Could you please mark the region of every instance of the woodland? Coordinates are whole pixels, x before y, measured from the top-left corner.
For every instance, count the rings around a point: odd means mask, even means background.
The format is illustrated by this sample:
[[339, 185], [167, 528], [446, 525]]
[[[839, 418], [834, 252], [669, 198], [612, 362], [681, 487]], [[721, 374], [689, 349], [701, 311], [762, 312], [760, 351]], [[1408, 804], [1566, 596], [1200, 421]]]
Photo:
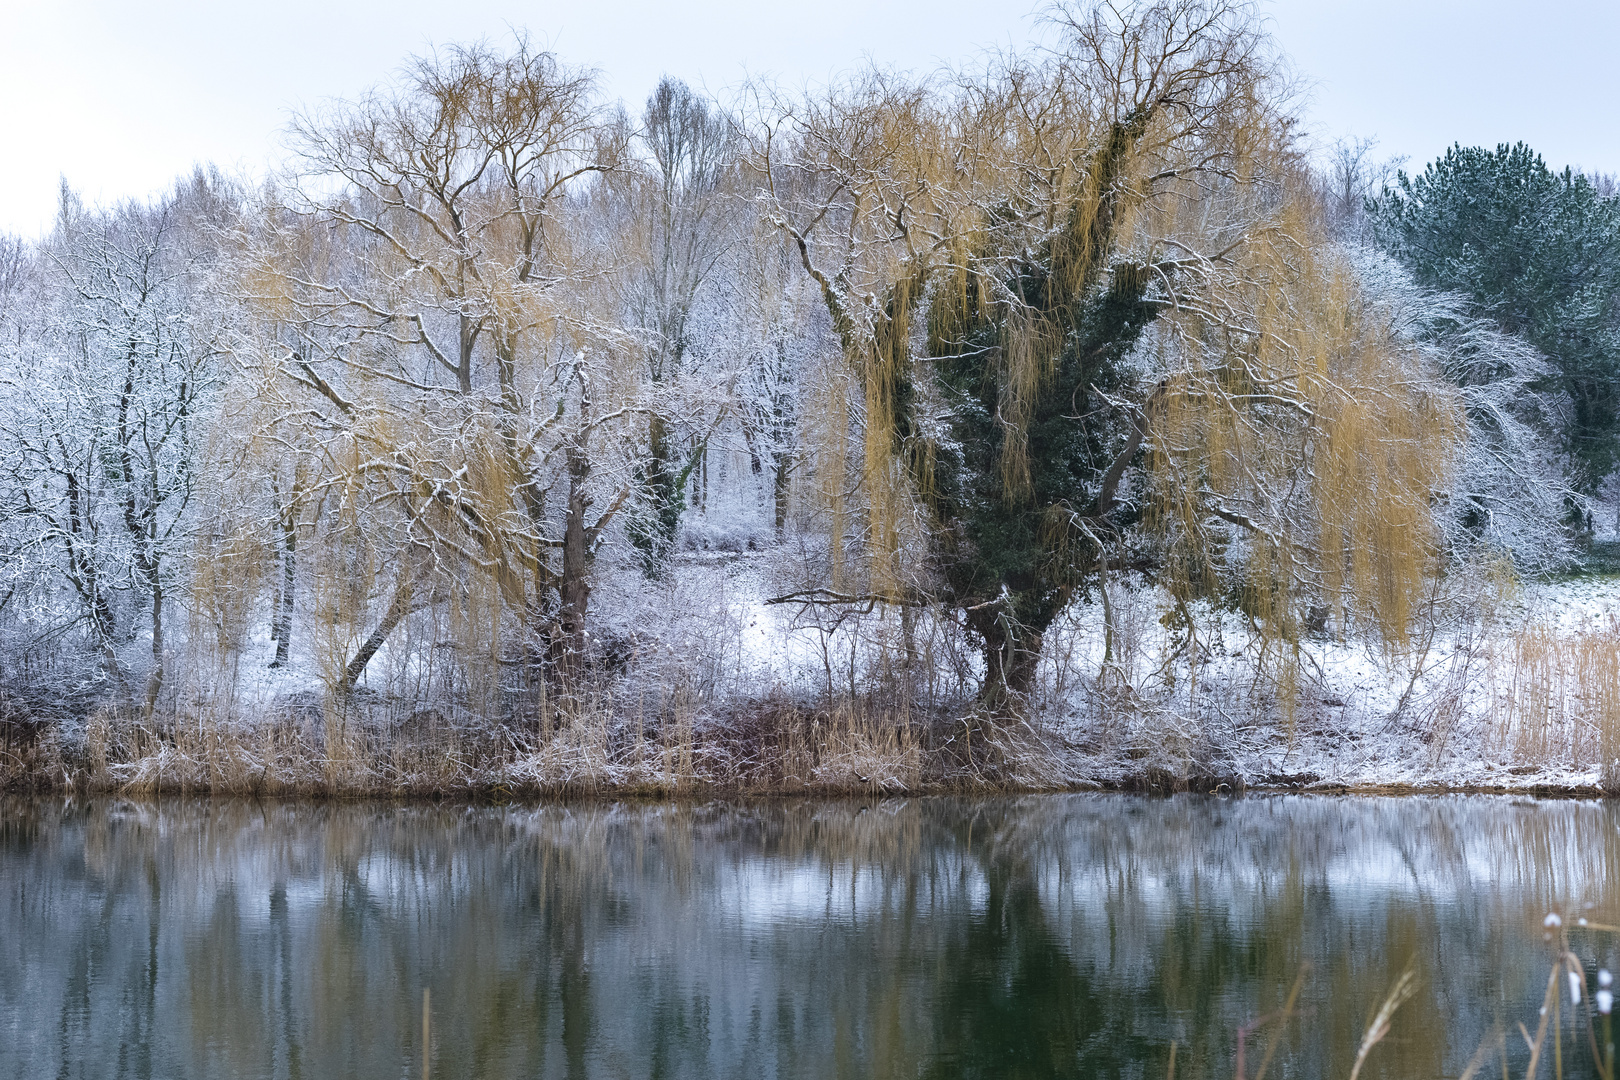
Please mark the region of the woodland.
[[1620, 787], [1620, 628], [1603, 588], [1620, 484], [1620, 210], [1612, 178], [1552, 169], [1524, 144], [1461, 147], [1410, 173], [1363, 141], [1322, 148], [1303, 133], [1298, 81], [1250, 5], [1230, 0], [1052, 6], [1048, 48], [920, 75], [871, 65], [807, 90], [754, 81], [722, 100], [666, 78], [639, 110], [604, 101], [595, 74], [516, 35], [419, 55], [359, 100], [328, 102], [291, 120], [285, 169], [253, 183], [202, 167], [157, 198], [94, 207], [64, 184], [54, 228], [41, 240], [0, 239], [0, 783], [37, 788], [315, 793], [1287, 786]]

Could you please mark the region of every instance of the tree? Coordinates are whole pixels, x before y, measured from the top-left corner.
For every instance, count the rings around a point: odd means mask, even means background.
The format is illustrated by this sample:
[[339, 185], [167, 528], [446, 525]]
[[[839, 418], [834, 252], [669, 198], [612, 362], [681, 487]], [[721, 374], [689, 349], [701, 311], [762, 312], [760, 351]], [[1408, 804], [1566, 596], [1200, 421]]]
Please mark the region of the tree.
[[1579, 497], [1566, 484], [1552, 432], [1557, 416], [1557, 402], [1536, 388], [1546, 384], [1552, 371], [1549, 361], [1524, 339], [1503, 332], [1466, 297], [1422, 288], [1397, 261], [1371, 248], [1350, 249], [1356, 272], [1370, 303], [1384, 314], [1393, 335], [1412, 344], [1455, 387], [1467, 419], [1467, 439], [1450, 488], [1443, 496], [1442, 531], [1452, 560], [1468, 559], [1482, 548], [1494, 554], [1506, 554], [1521, 573], [1543, 573], [1567, 564], [1571, 555], [1570, 537], [1562, 522], [1566, 506]]
[[1406, 158], [1399, 156], [1379, 162], [1371, 156], [1377, 145], [1377, 139], [1349, 139], [1336, 141], [1330, 149], [1325, 167], [1317, 173], [1317, 184], [1329, 230], [1341, 241], [1365, 244], [1370, 228], [1367, 215], [1367, 202], [1387, 185]]
[[1524, 143], [1490, 149], [1455, 146], [1413, 178], [1403, 172], [1368, 205], [1377, 241], [1411, 271], [1421, 286], [1466, 295], [1506, 333], [1524, 337], [1551, 360], [1555, 371], [1548, 386], [1568, 396], [1570, 414], [1561, 433], [1574, 488], [1589, 495], [1616, 466], [1620, 426], [1620, 334], [1616, 334], [1620, 300], [1620, 201], [1603, 197], [1587, 177], [1567, 169], [1557, 175]]
[[[943, 597], [983, 645], [985, 704], [999, 714], [1028, 699], [1046, 628], [1077, 594], [1097, 583], [1135, 518], [1160, 538], [1162, 581], [1184, 602], [1201, 590], [1227, 590], [1266, 639], [1298, 639], [1302, 604], [1326, 602], [1398, 638], [1435, 546], [1428, 504], [1450, 468], [1454, 407], [1423, 365], [1409, 369], [1408, 349], [1368, 324], [1343, 259], [1318, 259], [1307, 182], [1289, 143], [1290, 120], [1271, 103], [1267, 43], [1242, 5], [1169, 0], [1160, 3], [1059, 9], [1066, 44], [1042, 65], [1011, 64], [941, 100], [923, 86], [876, 74], [759, 127], [752, 154], [782, 229], [820, 290], [863, 398], [865, 541], [876, 566], [867, 586], [876, 597], [897, 601], [894, 566], [907, 513], [924, 518]], [[1369, 470], [1382, 477], [1375, 497], [1363, 490]]]
[[236, 214], [230, 190], [220, 180], [200, 174], [151, 206], [131, 202], [108, 212], [89, 210], [65, 187], [56, 230], [41, 249], [39, 307], [28, 314], [36, 321], [27, 350], [8, 356], [3, 413], [10, 483], [8, 514], [23, 526], [13, 558], [46, 552], [44, 563], [68, 584], [110, 675], [122, 678], [115, 649], [137, 628], [120, 612], [119, 595], [139, 595], [150, 652], [141, 711], [149, 721], [164, 683], [167, 613], [174, 593], [184, 584], [196, 518], [193, 502], [200, 485], [200, 443], [225, 346], [225, 322], [212, 296], [218, 236]]
[[[947, 122], [929, 84], [873, 70], [819, 98], [794, 102], [759, 88], [749, 128], [749, 165], [762, 184], [761, 215], [786, 241], [819, 295], [842, 355], [842, 369], [808, 395], [804, 413], [815, 418], [809, 461], [827, 514], [832, 589], [847, 590], [846, 575], [885, 600], [899, 600], [915, 584], [903, 567], [904, 538], [916, 536], [918, 521], [903, 456], [897, 453], [893, 420], [910, 388], [910, 331], [916, 307], [941, 264], [940, 251], [969, 230], [974, 204], [954, 194], [953, 184], [972, 189], [980, 183], [981, 156], [953, 157]], [[871, 556], [859, 570], [847, 565], [844, 548], [853, 535]]]
[[[404, 84], [296, 121], [294, 132], [304, 160], [319, 180], [304, 199], [272, 211], [263, 241], [256, 304], [269, 315], [259, 345], [262, 367], [300, 395], [297, 405], [267, 421], [301, 417], [325, 448], [307, 497], [337, 513], [351, 538], [367, 547], [390, 547], [394, 587], [376, 600], [370, 632], [357, 632], [333, 678], [349, 689], [405, 617], [460, 580], [464, 592], [475, 579], [492, 587], [495, 605], [544, 640], [555, 676], [572, 689], [580, 683], [594, 547], [630, 493], [626, 477], [611, 482], [619, 493], [593, 513], [602, 480], [598, 450], [618, 424], [643, 411], [629, 402], [624, 366], [639, 347], [581, 282], [605, 271], [614, 237], [595, 235], [579, 222], [590, 206], [584, 179], [615, 167], [624, 155], [624, 127], [598, 113], [591, 75], [567, 68], [520, 37], [507, 55], [484, 46], [459, 47], [416, 61]], [[256, 390], [266, 402], [284, 398], [261, 377]], [[548, 509], [548, 495], [562, 486], [561, 515]]]
[[796, 256], [769, 222], [755, 222], [757, 228], [765, 231], [743, 249], [740, 264], [732, 269], [750, 346], [739, 395], [744, 426], [743, 432], [759, 473], [768, 462], [770, 474], [770, 504], [773, 532], [778, 543], [785, 538], [790, 512], [798, 445], [799, 396], [815, 365], [818, 343], [813, 316], [817, 299], [808, 295], [801, 277], [795, 277]]
[[[645, 234], [645, 266], [631, 282], [634, 317], [651, 334], [647, 352], [649, 381], [661, 387], [679, 382], [696, 351], [703, 352], [705, 343], [694, 340], [695, 306], [733, 239], [734, 221], [722, 203], [736, 168], [731, 121], [683, 83], [665, 76], [647, 101], [639, 139], [652, 161], [643, 174], [628, 173], [632, 215]], [[702, 434], [689, 437], [683, 447], [674, 417], [656, 409], [649, 415], [648, 454], [640, 475], [642, 499], [631, 534], [648, 577], [662, 576], [684, 508], [687, 482], [705, 446]]]

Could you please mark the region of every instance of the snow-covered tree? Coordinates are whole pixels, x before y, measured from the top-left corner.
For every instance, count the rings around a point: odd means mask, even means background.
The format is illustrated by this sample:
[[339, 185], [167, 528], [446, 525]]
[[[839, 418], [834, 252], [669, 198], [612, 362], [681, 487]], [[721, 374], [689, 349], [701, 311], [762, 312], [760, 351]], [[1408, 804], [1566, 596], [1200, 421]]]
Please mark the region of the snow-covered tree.
[[621, 428], [646, 411], [633, 401], [639, 341], [619, 325], [604, 288], [584, 288], [613, 269], [613, 238], [583, 225], [590, 202], [585, 177], [616, 167], [625, 155], [625, 128], [598, 109], [592, 78], [519, 40], [507, 54], [482, 46], [454, 48], [417, 60], [401, 83], [297, 120], [294, 134], [309, 175], [301, 195], [268, 215], [255, 301], [272, 316], [258, 345], [259, 371], [279, 376], [279, 392], [260, 376], [255, 393], [289, 407], [265, 415], [275, 424], [302, 417], [304, 438], [322, 448], [305, 497], [330, 512], [355, 541], [384, 559], [392, 584], [356, 604], [371, 613], [368, 629], [356, 629], [333, 678], [351, 687], [406, 615], [448, 588], [488, 584], [493, 603], [528, 634], [542, 637], [558, 679], [577, 685], [584, 648], [593, 551], [632, 489], [619, 456]]
[[[687, 482], [704, 454], [719, 395], [702, 389], [713, 384], [717, 357], [725, 343], [705, 333], [704, 302], [713, 308], [720, 299], [712, 288], [718, 270], [739, 239], [734, 205], [737, 164], [731, 119], [680, 81], [664, 78], [648, 99], [636, 141], [647, 159], [642, 168], [622, 170], [621, 188], [634, 233], [641, 236], [639, 266], [626, 280], [631, 320], [645, 330], [649, 380], [673, 403], [684, 398], [681, 418], [659, 408], [648, 418], [648, 455], [640, 473], [640, 496], [630, 533], [649, 578], [663, 575], [685, 504]], [[699, 401], [679, 392], [682, 381], [693, 378]], [[694, 372], [693, 367], [706, 362], [709, 372]]]
[[12, 532], [11, 561], [70, 586], [75, 616], [120, 682], [119, 647], [135, 633], [150, 637], [141, 710], [150, 718], [163, 685], [171, 599], [188, 577], [201, 471], [201, 444], [225, 342], [225, 315], [217, 297], [218, 236], [235, 215], [230, 191], [218, 178], [199, 175], [153, 204], [130, 203], [105, 212], [88, 209], [65, 187], [56, 229], [36, 254], [33, 308], [10, 313], [21, 324], [7, 342], [0, 433], [7, 445], [7, 516]]
[[1441, 517], [1448, 545], [1456, 555], [1467, 556], [1482, 546], [1509, 555], [1520, 572], [1533, 575], [1566, 565], [1573, 551], [1563, 520], [1569, 505], [1580, 497], [1564, 483], [1555, 435], [1560, 403], [1537, 389], [1546, 383], [1552, 364], [1523, 338], [1504, 333], [1466, 297], [1421, 288], [1398, 262], [1371, 249], [1355, 248], [1350, 252], [1369, 303], [1384, 313], [1396, 335], [1414, 343], [1459, 392], [1467, 419], [1467, 440], [1445, 501], [1446, 513]]

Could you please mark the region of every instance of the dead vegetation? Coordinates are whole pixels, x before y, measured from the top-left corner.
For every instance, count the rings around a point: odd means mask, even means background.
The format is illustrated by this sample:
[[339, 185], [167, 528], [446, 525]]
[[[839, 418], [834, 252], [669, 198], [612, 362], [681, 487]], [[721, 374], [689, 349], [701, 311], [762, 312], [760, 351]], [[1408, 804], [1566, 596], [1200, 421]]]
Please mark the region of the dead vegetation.
[[81, 746], [69, 747], [50, 732], [26, 744], [8, 744], [4, 784], [130, 794], [199, 793], [257, 796], [539, 795], [848, 792], [897, 793], [930, 790], [1018, 790], [1067, 786], [1049, 759], [1048, 741], [1032, 728], [1018, 734], [993, 726], [890, 712], [866, 702], [840, 702], [829, 709], [800, 705], [780, 695], [731, 705], [723, 715], [701, 717], [682, 707], [656, 718], [627, 716], [609, 700], [590, 701], [566, 711], [548, 709], [523, 725], [482, 723], [431, 709], [408, 711], [359, 695], [346, 709], [294, 704], [269, 718], [187, 716], [155, 728], [136, 717], [101, 711], [88, 721]]
[[804, 647], [794, 661], [749, 659], [737, 652], [745, 614], [710, 613], [677, 648], [652, 636], [604, 640], [587, 696], [558, 700], [543, 681], [458, 695], [412, 668], [383, 664], [372, 683], [347, 692], [313, 685], [251, 694], [193, 685], [175, 688], [150, 722], [137, 710], [97, 709], [77, 726], [42, 716], [42, 702], [7, 702], [0, 718], [0, 781], [6, 788], [329, 796], [869, 793], [1117, 788], [1147, 792], [1236, 792], [1255, 787], [1294, 790], [1620, 790], [1620, 616], [1560, 623], [1541, 607], [1445, 614], [1444, 632], [1414, 634], [1414, 646], [1376, 686], [1365, 681], [1382, 670], [1371, 646], [1320, 634], [1301, 645], [1297, 683], [1230, 610], [1193, 604], [1187, 624], [1173, 598], [1122, 578], [1111, 586], [1106, 618], [1099, 598], [1053, 629], [1031, 706], [1015, 721], [989, 716], [973, 701], [972, 678], [951, 680], [962, 649], [950, 620], [937, 612], [910, 615], [911, 660], [893, 612], [829, 625], [786, 619]]
[[1538, 620], [1497, 642], [1488, 652], [1485, 680], [1488, 690], [1488, 720], [1498, 748], [1522, 762], [1566, 761], [1574, 768], [1597, 767], [1604, 790], [1620, 794], [1620, 620], [1611, 614], [1602, 628], [1568, 631]]

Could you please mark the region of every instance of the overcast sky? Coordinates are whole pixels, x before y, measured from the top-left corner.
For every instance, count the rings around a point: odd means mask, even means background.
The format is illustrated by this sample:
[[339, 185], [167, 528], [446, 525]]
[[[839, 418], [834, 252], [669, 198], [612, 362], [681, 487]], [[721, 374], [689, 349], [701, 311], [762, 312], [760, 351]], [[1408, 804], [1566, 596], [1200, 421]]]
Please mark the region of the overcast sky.
[[[869, 56], [916, 72], [976, 57], [987, 47], [1023, 46], [1039, 31], [1036, 0], [823, 0], [793, 5], [777, 0], [447, 2], [295, 0], [250, 5], [190, 0], [0, 0], [0, 230], [37, 236], [50, 222], [60, 176], [97, 203], [150, 194], [201, 160], [257, 174], [277, 160], [288, 111], [332, 97], [356, 95], [432, 44], [507, 36], [509, 26], [524, 27], [570, 62], [599, 67], [607, 93], [635, 110], [663, 72], [722, 93], [748, 74], [769, 74], [791, 84], [825, 79]], [[1609, 69], [1620, 38], [1620, 4], [1587, 2], [1543, 6], [1426, 0], [1262, 0], [1273, 34], [1311, 88], [1304, 119], [1322, 144], [1344, 136], [1377, 137], [1379, 156], [1402, 154], [1419, 166], [1451, 145], [1526, 140], [1554, 164], [1620, 172], [1620, 111]]]

